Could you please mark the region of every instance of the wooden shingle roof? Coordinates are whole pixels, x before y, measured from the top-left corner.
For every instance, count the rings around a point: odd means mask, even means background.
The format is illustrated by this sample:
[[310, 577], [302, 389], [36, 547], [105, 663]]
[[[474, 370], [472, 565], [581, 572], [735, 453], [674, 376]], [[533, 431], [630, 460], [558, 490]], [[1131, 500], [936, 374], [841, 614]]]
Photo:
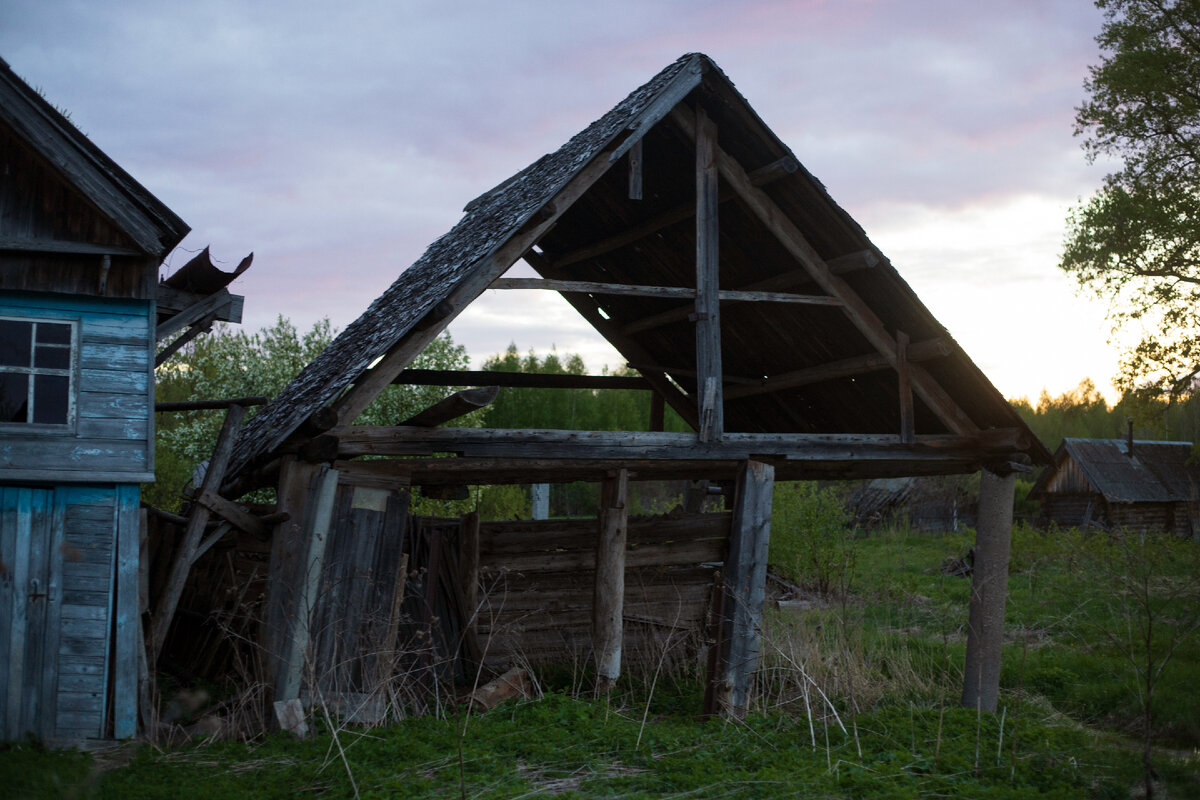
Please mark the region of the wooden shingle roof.
[[[1132, 456], [1126, 439], [1109, 439], [1066, 438], [1054, 456], [1054, 464], [1041, 475], [1031, 491], [1030, 497], [1038, 497], [1054, 491], [1055, 476], [1069, 464], [1073, 465], [1085, 479], [1091, 491], [1103, 495], [1108, 502], [1119, 503], [1164, 502], [1184, 502], [1194, 500], [1200, 484], [1200, 465], [1193, 463], [1193, 446], [1190, 442], [1134, 440]], [[1071, 486], [1075, 492], [1083, 487]]]

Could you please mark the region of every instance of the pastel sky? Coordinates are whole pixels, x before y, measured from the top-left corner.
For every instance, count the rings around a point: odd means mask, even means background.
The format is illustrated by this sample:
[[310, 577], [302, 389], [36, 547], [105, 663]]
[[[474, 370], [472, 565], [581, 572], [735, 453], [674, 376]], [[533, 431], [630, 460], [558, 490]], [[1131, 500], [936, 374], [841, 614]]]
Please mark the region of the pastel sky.
[[[1101, 14], [1086, 0], [666, 0], [553, 1], [217, 0], [1, 0], [0, 56], [72, 118], [98, 145], [189, 223], [193, 231], [168, 263], [178, 266], [205, 244], [228, 269], [253, 249], [256, 265], [231, 288], [246, 297], [245, 326], [259, 328], [283, 314], [304, 329], [324, 315], [343, 328], [461, 216], [462, 205], [575, 134], [676, 57], [691, 50], [709, 53], [779, 136], [863, 228], [1006, 397], [1063, 392], [1088, 375], [1106, 392], [1116, 364], [1101, 301], [1080, 297], [1057, 265], [1068, 209], [1100, 184], [1106, 168], [1087, 165], [1071, 128], [1089, 65], [1096, 63]], [[594, 371], [621, 360], [564, 302], [545, 293], [488, 292], [450, 327], [478, 364], [507, 345], [581, 353]]]

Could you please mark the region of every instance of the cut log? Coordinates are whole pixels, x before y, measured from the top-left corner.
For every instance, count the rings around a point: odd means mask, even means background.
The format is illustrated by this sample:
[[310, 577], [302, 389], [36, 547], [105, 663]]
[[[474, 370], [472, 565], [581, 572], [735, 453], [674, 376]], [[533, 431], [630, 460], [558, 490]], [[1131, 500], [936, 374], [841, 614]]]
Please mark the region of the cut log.
[[468, 698], [471, 707], [486, 711], [494, 708], [505, 700], [516, 697], [524, 699], [530, 697], [532, 689], [532, 682], [527, 671], [517, 667], [510, 669], [502, 675], [475, 690]]
[[490, 405], [498, 395], [499, 387], [495, 385], [460, 391], [442, 400], [399, 424], [421, 427], [435, 427]]

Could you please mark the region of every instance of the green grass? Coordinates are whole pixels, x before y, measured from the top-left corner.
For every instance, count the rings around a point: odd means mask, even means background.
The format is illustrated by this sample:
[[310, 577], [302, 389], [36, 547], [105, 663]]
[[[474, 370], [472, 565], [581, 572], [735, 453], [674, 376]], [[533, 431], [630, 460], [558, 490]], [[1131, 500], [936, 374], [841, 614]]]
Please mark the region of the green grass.
[[[762, 688], [755, 712], [745, 723], [698, 720], [702, 688], [696, 676], [661, 676], [651, 692], [650, 676], [627, 676], [607, 701], [570, 695], [578, 675], [541, 674], [545, 696], [472, 717], [460, 742], [461, 719], [414, 718], [388, 728], [320, 733], [305, 742], [277, 733], [251, 744], [229, 742], [195, 745], [164, 751], [142, 746], [125, 766], [99, 770], [102, 758], [22, 744], [0, 749], [0, 783], [5, 797], [144, 798], [353, 798], [470, 798], [556, 797], [577, 798], [925, 798], [1127, 798], [1142, 774], [1137, 729], [1140, 709], [1129, 662], [1096, 632], [1123, 623], [1110, 586], [1086, 568], [1091, 544], [1071, 534], [1044, 535], [1018, 528], [1014, 540], [1001, 701], [1003, 715], [982, 715], [957, 707], [970, 579], [945, 577], [938, 567], [947, 556], [962, 556], [971, 541], [969, 535], [935, 536], [890, 532], [856, 540], [851, 596], [800, 614], [785, 610], [768, 612]], [[1200, 643], [1194, 638], [1178, 649], [1163, 676], [1156, 703], [1155, 764], [1172, 797], [1200, 797], [1200, 692]], [[828, 695], [845, 729], [811, 693], [812, 725], [805, 714], [800, 667]], [[1165, 569], [1191, 570], [1185, 559]]]

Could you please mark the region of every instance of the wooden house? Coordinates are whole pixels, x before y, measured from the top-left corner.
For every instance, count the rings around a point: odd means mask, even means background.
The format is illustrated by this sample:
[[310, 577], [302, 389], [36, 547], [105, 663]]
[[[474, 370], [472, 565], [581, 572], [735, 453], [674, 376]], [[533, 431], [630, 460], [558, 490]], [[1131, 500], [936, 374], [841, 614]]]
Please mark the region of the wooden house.
[[1041, 503], [1040, 523], [1067, 527], [1126, 528], [1139, 531], [1160, 530], [1191, 537], [1200, 532], [1200, 466], [1195, 461], [1193, 445], [1189, 442], [1132, 440], [1066, 438], [1055, 454], [1053, 463], [1041, 474], [1029, 495]]
[[[219, 492], [230, 500], [259, 485], [277, 488], [279, 525], [244, 559], [247, 582], [210, 599], [264, 596], [260, 643], [277, 702], [299, 698], [323, 679], [322, 665], [351, 666], [342, 689], [392, 665], [397, 626], [417, 620], [426, 647], [477, 660], [511, 644], [513, 658], [560, 648], [565, 658], [587, 657], [601, 686], [612, 684], [645, 630], [695, 629], [709, 644], [710, 709], [744, 713], [757, 659], [773, 481], [985, 472], [966, 699], [994, 705], [1007, 549], [1014, 472], [1050, 455], [857, 225], [773, 133], [710, 58], [691, 53], [674, 62], [561, 147], [465, 205], [464, 216], [240, 432]], [[408, 370], [408, 365], [462, 310], [486, 290], [558, 292], [619, 351], [640, 377], [548, 376]], [[649, 431], [492, 430], [443, 427], [470, 405], [462, 392], [408, 421], [380, 428], [354, 424], [365, 407], [391, 383], [493, 387], [516, 382], [550, 391], [563, 387], [643, 389]], [[575, 481], [601, 484], [599, 518], [580, 522], [412, 521], [406, 513], [408, 490], [443, 491], [466, 485]], [[724, 514], [634, 523], [626, 517], [630, 480], [691, 479], [724, 497]], [[668, 405], [695, 428], [689, 433], [663, 432], [663, 412]], [[540, 278], [504, 276], [522, 258]], [[489, 610], [513, 612], [508, 640]], [[224, 568], [215, 563], [192, 587], [202, 592]], [[489, 603], [497, 587], [505, 587], [503, 602]]]
[[76, 743], [135, 734], [139, 621], [139, 484], [154, 478], [153, 382], [159, 263], [187, 232], [188, 227], [0, 61], [0, 740], [34, 735], [47, 741]]

